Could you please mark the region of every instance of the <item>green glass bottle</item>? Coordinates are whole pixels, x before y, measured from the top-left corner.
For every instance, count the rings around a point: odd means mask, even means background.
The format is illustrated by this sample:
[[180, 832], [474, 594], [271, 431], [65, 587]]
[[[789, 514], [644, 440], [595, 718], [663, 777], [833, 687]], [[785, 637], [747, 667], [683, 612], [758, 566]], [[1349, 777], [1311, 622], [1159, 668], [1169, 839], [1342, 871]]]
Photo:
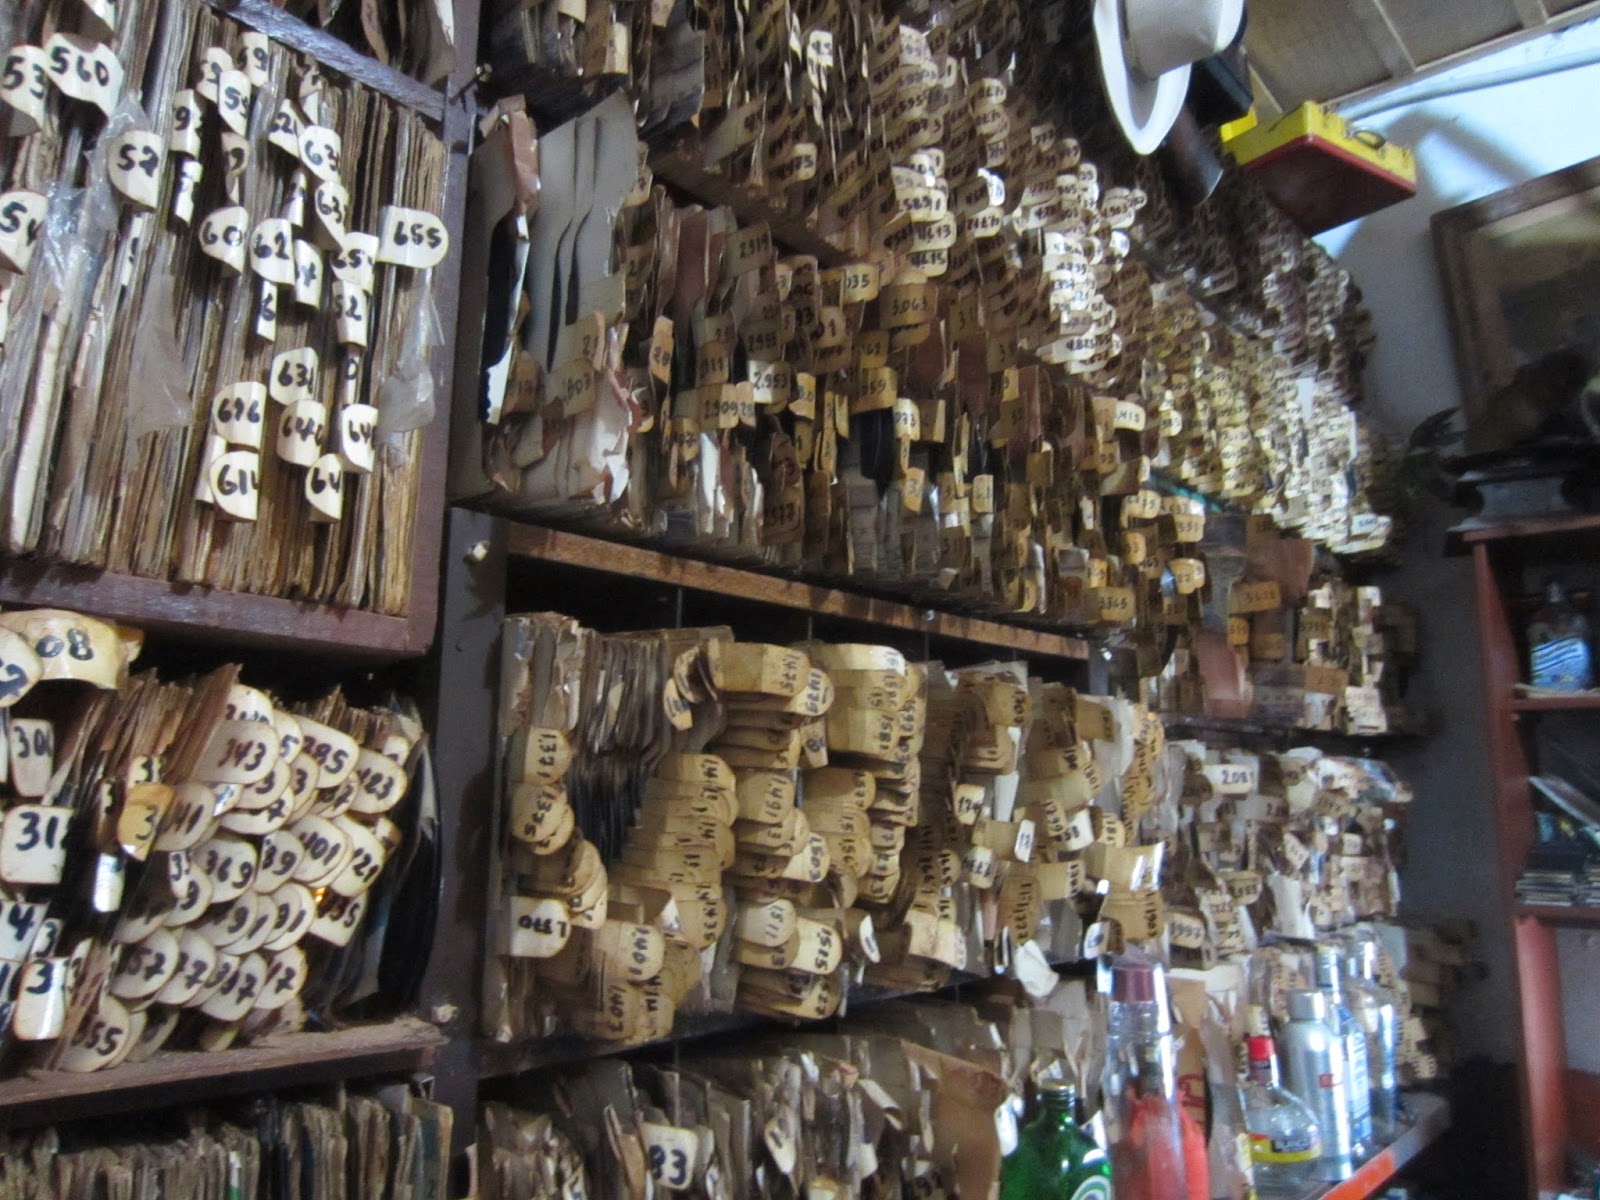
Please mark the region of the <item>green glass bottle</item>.
[[1110, 1164], [1104, 1151], [1079, 1128], [1076, 1117], [1076, 1092], [1073, 1084], [1055, 1079], [1037, 1083], [1035, 1115], [1020, 1131], [1016, 1149], [1002, 1161], [1000, 1200], [1111, 1200], [1113, 1195]]

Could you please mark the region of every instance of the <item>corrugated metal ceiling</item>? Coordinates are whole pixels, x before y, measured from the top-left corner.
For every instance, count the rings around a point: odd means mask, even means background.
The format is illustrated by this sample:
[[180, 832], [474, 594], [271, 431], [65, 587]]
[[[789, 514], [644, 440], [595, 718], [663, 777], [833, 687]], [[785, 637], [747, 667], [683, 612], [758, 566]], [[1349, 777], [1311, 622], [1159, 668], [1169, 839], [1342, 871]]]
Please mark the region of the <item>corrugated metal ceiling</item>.
[[1600, 15], [1600, 0], [1249, 0], [1246, 42], [1257, 85], [1257, 105], [1267, 111], [1286, 111], [1306, 100], [1330, 101], [1355, 98], [1437, 72], [1523, 39]]

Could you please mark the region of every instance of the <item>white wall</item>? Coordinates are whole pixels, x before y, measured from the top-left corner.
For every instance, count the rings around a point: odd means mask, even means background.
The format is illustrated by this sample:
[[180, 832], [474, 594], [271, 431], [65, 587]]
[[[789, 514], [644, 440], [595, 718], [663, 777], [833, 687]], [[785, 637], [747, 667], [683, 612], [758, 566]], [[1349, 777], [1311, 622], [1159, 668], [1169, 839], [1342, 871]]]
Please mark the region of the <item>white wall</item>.
[[[1318, 239], [1353, 273], [1373, 313], [1379, 336], [1367, 375], [1369, 407], [1381, 425], [1402, 436], [1429, 414], [1460, 403], [1453, 354], [1429, 225], [1432, 214], [1600, 154], [1600, 65], [1398, 107], [1358, 122], [1416, 150], [1419, 173], [1417, 196]], [[1492, 855], [1493, 837], [1469, 559], [1442, 557], [1443, 532], [1461, 513], [1429, 503], [1408, 533], [1404, 568], [1381, 581], [1388, 591], [1419, 604], [1423, 617], [1423, 659], [1410, 698], [1443, 716], [1443, 730], [1418, 749], [1393, 756], [1415, 783], [1417, 798], [1406, 835], [1411, 861], [1402, 875], [1407, 913], [1421, 917], [1470, 917], [1479, 927], [1480, 958], [1489, 966], [1487, 978], [1466, 988], [1455, 1007], [1455, 1023], [1465, 1050], [1510, 1062], [1516, 1053], [1508, 929]], [[1587, 1002], [1581, 982], [1600, 979], [1600, 955], [1593, 937], [1562, 937], [1569, 1057], [1573, 1065], [1600, 1071], [1600, 1007]], [[1592, 22], [1494, 54], [1417, 86], [1460, 79], [1600, 47], [1600, 22]]]

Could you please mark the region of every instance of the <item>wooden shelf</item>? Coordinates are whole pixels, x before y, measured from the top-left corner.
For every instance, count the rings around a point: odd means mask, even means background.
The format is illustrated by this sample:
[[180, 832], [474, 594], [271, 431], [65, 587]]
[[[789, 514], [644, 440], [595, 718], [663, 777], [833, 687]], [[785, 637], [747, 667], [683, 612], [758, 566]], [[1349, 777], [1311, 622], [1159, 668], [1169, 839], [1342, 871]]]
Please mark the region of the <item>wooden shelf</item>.
[[991, 620], [928, 609], [836, 588], [823, 586], [554, 529], [512, 522], [508, 528], [507, 551], [510, 557], [552, 562], [834, 617], [928, 634], [929, 636], [984, 644], [1021, 654], [1084, 660], [1088, 658], [1089, 644], [1084, 639]]
[[1531, 905], [1517, 904], [1514, 911], [1517, 918], [1537, 920], [1547, 925], [1562, 927], [1583, 927], [1600, 926], [1600, 907], [1548, 905]]
[[1532, 517], [1489, 525], [1460, 524], [1447, 533], [1447, 547], [1516, 539], [1543, 537], [1577, 533], [1600, 533], [1600, 513], [1582, 513], [1564, 516]]
[[0, 1083], [0, 1126], [48, 1122], [181, 1105], [211, 1099], [264, 1092], [285, 1087], [415, 1071], [428, 1066], [445, 1039], [433, 1025], [408, 1016], [392, 1022], [323, 1033], [300, 1033], [271, 1037], [251, 1046], [210, 1053], [195, 1051], [162, 1051], [149, 1061], [86, 1074], [39, 1071]]
[[[293, 16], [266, 0], [203, 0], [211, 7], [241, 23], [266, 34], [274, 40], [309, 55], [319, 63], [435, 121], [441, 121], [445, 108], [445, 98], [443, 93], [393, 68], [387, 66], [334, 36]], [[471, 49], [458, 44], [458, 54], [471, 54]]]
[[1449, 1126], [1449, 1105], [1443, 1098], [1427, 1093], [1409, 1093], [1403, 1098], [1417, 1116], [1413, 1124], [1392, 1143], [1362, 1164], [1350, 1178], [1336, 1184], [1317, 1184], [1306, 1189], [1284, 1191], [1260, 1189], [1261, 1200], [1367, 1200], [1446, 1132]]
[[1173, 730], [1189, 730], [1248, 738], [1290, 740], [1314, 744], [1318, 742], [1350, 747], [1377, 742], [1391, 742], [1397, 739], [1416, 736], [1412, 729], [1406, 728], [1375, 734], [1352, 733], [1339, 730], [1323, 730], [1307, 728], [1253, 718], [1235, 718], [1186, 713], [1162, 712], [1157, 714], [1170, 734]]
[[1600, 691], [1562, 696], [1513, 697], [1510, 702], [1510, 707], [1513, 712], [1537, 713], [1567, 711], [1600, 710]]
[[[320, 651], [342, 661], [378, 661], [414, 656], [426, 651], [432, 627], [414, 635], [409, 618], [291, 600], [97, 571], [92, 569], [0, 558], [0, 604], [8, 606], [59, 607], [196, 641], [233, 645]], [[430, 597], [414, 596], [413, 603], [430, 615], [435, 609]]]
[[733, 180], [711, 173], [699, 165], [690, 148], [654, 151], [649, 158], [649, 166], [658, 178], [704, 203], [729, 208], [745, 223], [765, 222], [770, 228], [774, 241], [789, 251], [816, 257], [820, 265], [827, 267], [842, 266], [853, 257], [834, 246], [797, 219], [775, 209], [766, 200]]

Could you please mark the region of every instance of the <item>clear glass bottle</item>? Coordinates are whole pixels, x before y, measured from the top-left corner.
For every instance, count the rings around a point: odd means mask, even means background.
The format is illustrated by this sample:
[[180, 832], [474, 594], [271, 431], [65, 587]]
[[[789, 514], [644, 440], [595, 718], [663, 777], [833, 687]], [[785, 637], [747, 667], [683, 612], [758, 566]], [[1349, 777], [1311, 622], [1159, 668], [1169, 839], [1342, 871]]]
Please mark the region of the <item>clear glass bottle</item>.
[[1373, 1129], [1366, 1032], [1345, 1002], [1343, 992], [1343, 972], [1340, 950], [1335, 946], [1321, 943], [1315, 953], [1315, 979], [1317, 988], [1327, 999], [1329, 1025], [1343, 1039], [1347, 1074], [1347, 1097], [1350, 1113], [1352, 1152], [1359, 1161], [1373, 1151]]
[[1016, 1149], [1001, 1162], [1000, 1200], [1112, 1200], [1112, 1167], [1104, 1151], [1080, 1127], [1076, 1118], [1076, 1088], [1060, 1077], [1037, 1080], [1033, 1113], [1020, 1132]]
[[1391, 1142], [1398, 1134], [1398, 1009], [1390, 993], [1377, 983], [1379, 947], [1370, 937], [1357, 936], [1344, 960], [1346, 979], [1346, 1002], [1366, 1035], [1368, 1067], [1374, 1135], [1381, 1143]]
[[1587, 619], [1570, 603], [1559, 581], [1551, 580], [1546, 584], [1545, 603], [1532, 618], [1527, 630], [1530, 659], [1529, 683], [1538, 688], [1559, 691], [1584, 691], [1594, 686], [1594, 677]]
[[1252, 1036], [1247, 1039], [1249, 1071], [1241, 1090], [1256, 1187], [1269, 1190], [1299, 1187], [1313, 1179], [1317, 1161], [1321, 1156], [1321, 1141], [1315, 1115], [1305, 1103], [1280, 1085], [1274, 1043], [1270, 1037]]
[[1103, 1087], [1103, 1107], [1117, 1200], [1209, 1200], [1209, 1163], [1203, 1134], [1183, 1110], [1177, 1094], [1176, 1049], [1164, 969], [1152, 960], [1129, 955], [1112, 963]]

